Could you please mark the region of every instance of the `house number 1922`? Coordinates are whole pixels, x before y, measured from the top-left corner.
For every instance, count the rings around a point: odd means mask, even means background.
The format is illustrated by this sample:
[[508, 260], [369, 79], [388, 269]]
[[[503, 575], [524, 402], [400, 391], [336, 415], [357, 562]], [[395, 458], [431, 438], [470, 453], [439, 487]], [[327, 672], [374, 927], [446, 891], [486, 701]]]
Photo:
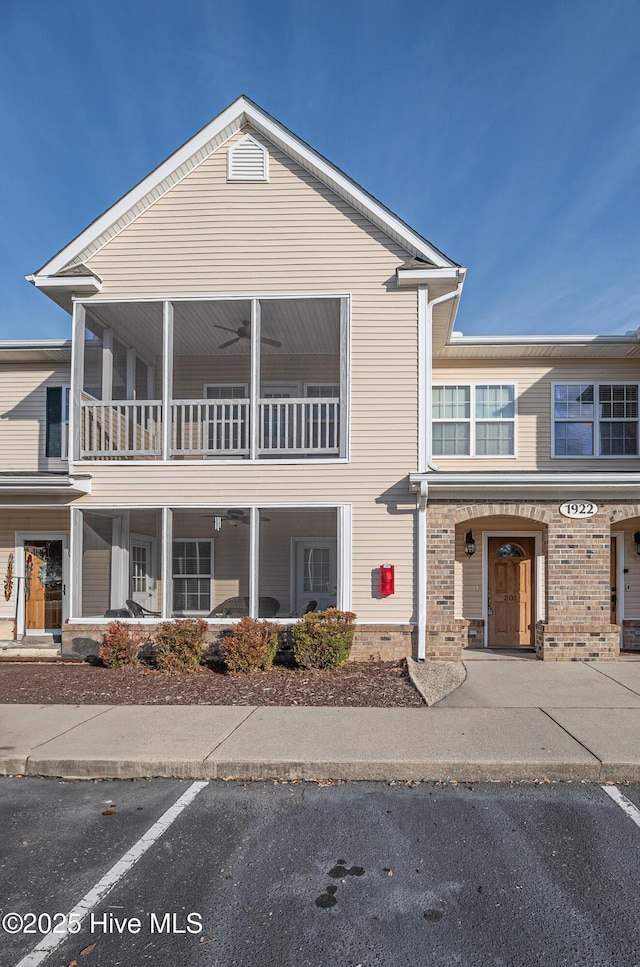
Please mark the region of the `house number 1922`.
[[580, 519], [589, 518], [595, 515], [598, 511], [598, 507], [594, 502], [583, 500], [573, 500], [567, 501], [560, 505], [559, 512], [565, 517], [573, 519]]

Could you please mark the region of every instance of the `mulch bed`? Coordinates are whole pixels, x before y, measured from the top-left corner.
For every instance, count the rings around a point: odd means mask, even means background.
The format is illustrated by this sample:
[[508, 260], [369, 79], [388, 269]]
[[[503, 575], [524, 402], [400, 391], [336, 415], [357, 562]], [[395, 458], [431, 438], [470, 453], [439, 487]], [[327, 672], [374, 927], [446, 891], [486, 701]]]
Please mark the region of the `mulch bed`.
[[48, 663], [44, 664], [0, 662], [0, 704], [200, 705], [319, 706], [384, 707], [420, 707], [425, 703], [409, 679], [405, 662], [383, 662], [351, 663], [341, 669], [329, 671], [305, 671], [277, 666], [268, 671], [249, 675], [229, 675], [221, 668], [207, 668], [195, 673], [172, 674], [138, 667], [114, 670], [83, 664]]

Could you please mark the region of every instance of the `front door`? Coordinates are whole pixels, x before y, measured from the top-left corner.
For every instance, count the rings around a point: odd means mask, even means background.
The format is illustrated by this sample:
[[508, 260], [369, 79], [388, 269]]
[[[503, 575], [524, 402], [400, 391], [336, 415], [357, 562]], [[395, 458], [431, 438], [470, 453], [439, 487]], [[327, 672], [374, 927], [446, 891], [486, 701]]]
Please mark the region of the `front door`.
[[64, 587], [63, 572], [63, 541], [59, 539], [25, 539], [24, 548], [25, 631], [27, 635], [59, 632], [62, 625], [62, 611]]
[[131, 599], [147, 609], [153, 611], [157, 610], [157, 600], [156, 583], [154, 571], [154, 542], [149, 539], [132, 537], [130, 554], [131, 568], [130, 580], [131, 584]]
[[312, 601], [317, 601], [316, 610], [324, 610], [331, 607], [336, 607], [337, 591], [336, 542], [332, 540], [301, 541], [296, 541], [296, 567], [295, 608], [299, 609]]
[[511, 540], [501, 537], [490, 537], [488, 543], [488, 647], [532, 647], [534, 642], [534, 577], [535, 537], [521, 537]]

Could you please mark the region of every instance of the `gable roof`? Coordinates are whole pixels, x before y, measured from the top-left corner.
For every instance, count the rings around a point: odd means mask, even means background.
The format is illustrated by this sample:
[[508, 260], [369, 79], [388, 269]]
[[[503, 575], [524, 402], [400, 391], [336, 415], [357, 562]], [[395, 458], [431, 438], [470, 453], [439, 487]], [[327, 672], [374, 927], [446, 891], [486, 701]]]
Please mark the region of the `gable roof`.
[[241, 95], [136, 185], [28, 278], [37, 285], [73, 266], [80, 266], [116, 235], [237, 132], [247, 124], [320, 180], [414, 256], [435, 268], [458, 268], [456, 264], [353, 180], [247, 97]]

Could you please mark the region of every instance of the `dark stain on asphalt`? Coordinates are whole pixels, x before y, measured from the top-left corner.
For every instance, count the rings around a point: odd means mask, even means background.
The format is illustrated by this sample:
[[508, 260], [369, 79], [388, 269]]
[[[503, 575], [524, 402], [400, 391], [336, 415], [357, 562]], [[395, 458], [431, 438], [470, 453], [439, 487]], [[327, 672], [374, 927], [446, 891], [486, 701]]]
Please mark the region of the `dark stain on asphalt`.
[[342, 860], [338, 860], [333, 868], [327, 874], [333, 878], [341, 878], [347, 876], [362, 876], [365, 872], [365, 868], [358, 866], [353, 866], [349, 868], [346, 867], [346, 861]]
[[315, 903], [317, 907], [325, 909], [337, 905], [337, 899], [334, 897], [337, 891], [337, 887], [333, 886], [328, 886], [325, 893], [316, 898]]
[[424, 919], [430, 922], [436, 922], [443, 918], [443, 912], [440, 910], [431, 908], [424, 911]]

